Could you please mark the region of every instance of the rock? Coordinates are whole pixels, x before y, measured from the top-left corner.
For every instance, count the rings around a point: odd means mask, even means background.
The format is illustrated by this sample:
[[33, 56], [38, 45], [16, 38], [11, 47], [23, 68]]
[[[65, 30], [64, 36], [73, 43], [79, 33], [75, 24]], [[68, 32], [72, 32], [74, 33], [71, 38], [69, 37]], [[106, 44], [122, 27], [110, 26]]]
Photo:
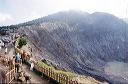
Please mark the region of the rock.
[[42, 62], [46, 63], [47, 65], [47, 63], [46, 59], [42, 59]]
[[25, 82], [25, 77], [23, 76], [21, 77], [20, 78], [19, 76], [18, 81], [23, 82]]
[[104, 82], [101, 84], [108, 84], [110, 83]]
[[15, 81], [16, 79], [16, 82], [19, 77], [19, 73], [15, 73], [14, 78]]
[[[126, 81], [122, 76], [113, 76], [113, 74], [109, 75], [103, 71], [106, 63], [112, 61], [117, 61], [128, 62], [127, 52], [128, 44], [127, 46], [128, 40], [127, 42], [128, 36], [128, 30], [124, 27], [121, 26], [126, 24], [126, 28], [128, 25], [119, 18], [116, 17], [110, 14], [97, 12], [95, 13], [86, 15], [85, 13], [80, 14], [78, 13], [66, 12], [62, 12], [60, 13], [59, 13], [42, 18], [22, 24], [22, 28], [19, 24], [19, 30], [17, 30], [21, 33], [25, 33], [29, 38], [28, 37], [29, 42], [33, 44], [34, 47], [35, 45], [35, 51], [37, 48], [37, 53], [39, 53], [42, 57], [47, 59], [50, 60], [55, 61], [59, 63], [62, 63], [62, 67], [64, 67], [67, 69], [71, 70], [80, 74], [88, 75], [104, 81], [106, 80], [112, 83], [118, 83], [122, 84], [124, 83], [128, 83], [127, 79]], [[46, 63], [48, 62], [44, 60], [42, 60]]]

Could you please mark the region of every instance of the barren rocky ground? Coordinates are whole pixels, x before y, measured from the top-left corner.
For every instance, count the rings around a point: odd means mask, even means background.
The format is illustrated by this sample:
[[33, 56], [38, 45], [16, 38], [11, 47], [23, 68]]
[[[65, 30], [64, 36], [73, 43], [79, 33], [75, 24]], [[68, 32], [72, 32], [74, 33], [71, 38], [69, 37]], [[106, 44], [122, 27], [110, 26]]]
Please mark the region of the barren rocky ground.
[[[64, 68], [73, 72], [79, 73], [80, 74], [93, 76], [93, 77], [103, 81], [104, 80], [114, 84], [123, 84], [128, 83], [127, 70], [125, 67], [128, 61], [127, 53], [128, 53], [127, 49], [128, 37], [127, 33], [128, 33], [127, 27], [128, 25], [122, 20], [110, 14], [98, 12], [91, 14], [90, 14], [83, 12], [61, 12], [59, 13], [47, 16], [46, 17], [35, 20], [25, 23], [18, 25], [19, 31], [22, 35], [23, 33], [27, 35], [29, 41], [33, 47], [33, 51], [37, 53], [35, 54], [38, 58], [45, 59], [51, 62], [59, 67]], [[119, 65], [121, 67], [115, 67]], [[124, 73], [121, 73], [123, 69]], [[118, 72], [118, 74], [114, 73]]]

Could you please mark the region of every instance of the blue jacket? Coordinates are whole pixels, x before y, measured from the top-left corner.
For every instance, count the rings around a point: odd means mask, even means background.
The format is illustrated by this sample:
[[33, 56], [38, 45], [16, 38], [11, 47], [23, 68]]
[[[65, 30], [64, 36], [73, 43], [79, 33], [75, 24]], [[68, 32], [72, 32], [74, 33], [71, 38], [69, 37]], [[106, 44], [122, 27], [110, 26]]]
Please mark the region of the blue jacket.
[[17, 55], [16, 56], [16, 60], [21, 60], [21, 56]]

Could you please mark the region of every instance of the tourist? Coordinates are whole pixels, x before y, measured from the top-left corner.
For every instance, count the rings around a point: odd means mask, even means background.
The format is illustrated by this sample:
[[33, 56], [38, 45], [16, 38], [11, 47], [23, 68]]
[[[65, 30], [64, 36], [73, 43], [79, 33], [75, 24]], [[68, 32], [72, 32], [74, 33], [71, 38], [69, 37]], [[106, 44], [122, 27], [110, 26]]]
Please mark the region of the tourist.
[[15, 58], [16, 65], [15, 66], [17, 73], [19, 70], [19, 63], [21, 63], [21, 57], [18, 52]]
[[5, 54], [7, 54], [7, 47], [5, 47]]
[[19, 53], [18, 52], [15, 59], [16, 63], [20, 63], [21, 61], [21, 57]]
[[32, 70], [33, 72], [34, 62], [32, 60], [30, 70]]
[[15, 40], [12, 42], [14, 47], [15, 47], [16, 40], [15, 42]]
[[0, 47], [0, 51], [2, 49], [1, 45]]
[[31, 47], [31, 56], [32, 58], [32, 53], [33, 49]]
[[15, 56], [13, 56], [12, 61], [12, 68], [14, 68], [15, 64]]
[[22, 62], [24, 63], [26, 59], [25, 60], [27, 53], [26, 54], [25, 50], [23, 50], [23, 54], [21, 56]]

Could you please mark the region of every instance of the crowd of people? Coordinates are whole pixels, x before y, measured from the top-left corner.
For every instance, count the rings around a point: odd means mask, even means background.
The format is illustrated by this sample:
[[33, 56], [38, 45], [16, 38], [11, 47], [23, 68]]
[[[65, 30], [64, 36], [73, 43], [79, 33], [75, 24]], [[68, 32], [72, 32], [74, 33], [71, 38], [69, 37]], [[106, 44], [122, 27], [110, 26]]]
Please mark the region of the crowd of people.
[[[26, 75], [23, 69], [22, 64], [24, 61], [23, 61], [25, 56], [27, 55], [23, 54], [21, 56], [18, 52], [14, 57], [13, 55], [13, 59], [8, 58], [6, 57], [3, 59], [1, 59], [0, 63], [1, 61], [0, 65], [1, 63], [0, 67], [1, 65], [0, 70], [0, 83], [5, 83], [5, 75], [7, 72], [8, 71], [12, 69], [14, 69], [15, 66], [15, 72], [19, 74], [19, 79], [20, 77], [21, 76], [23, 76], [24, 77], [26, 81], [31, 79], [30, 78], [30, 77]], [[33, 70], [34, 64], [34, 63], [30, 57], [31, 63], [30, 71], [31, 70]], [[24, 75], [21, 75], [22, 74], [24, 73]]]
[[[20, 74], [22, 76], [23, 71], [24, 73], [23, 69], [22, 64], [23, 63], [25, 62], [25, 58], [28, 57], [29, 57], [30, 58], [31, 67], [30, 65], [30, 70], [33, 70], [34, 64], [34, 62], [32, 58], [31, 59], [30, 57], [31, 56], [32, 57], [32, 54], [30, 56], [27, 54], [24, 50], [22, 54], [18, 52], [14, 52], [16, 53], [15, 57], [14, 55], [12, 59], [9, 58], [9, 60], [8, 57], [6, 56], [8, 52], [8, 49], [6, 45], [4, 47], [0, 47], [0, 50], [4, 49], [5, 58], [7, 58], [7, 59], [2, 59], [2, 61], [0, 57], [0, 83], [5, 83], [5, 77], [6, 79], [5, 74], [8, 72], [5, 70], [9, 70], [8, 71], [14, 68], [15, 66], [15, 72]], [[30, 79], [30, 77], [25, 74], [24, 75], [26, 81]], [[17, 41], [12, 41], [12, 43], [15, 47], [15, 42]], [[31, 49], [31, 53], [32, 53], [32, 48]]]
[[[21, 74], [19, 78], [21, 82], [22, 81], [23, 83], [23, 79], [21, 79], [21, 77], [25, 79], [27, 83], [28, 79], [30, 83], [30, 81], [31, 77], [25, 74], [25, 72], [21, 69], [23, 69], [22, 64], [23, 63], [25, 62], [25, 57], [28, 56], [26, 52], [25, 54], [25, 51], [22, 52], [24, 53], [20, 55], [18, 52], [16, 56], [15, 55], [15, 59], [16, 65], [15, 66], [16, 72]], [[31, 66], [30, 65], [30, 70], [33, 70], [34, 65], [34, 61], [33, 63], [32, 58], [30, 58]]]
[[[27, 82], [28, 79], [29, 81], [31, 77], [27, 76], [24, 71], [22, 66], [22, 62], [23, 64], [25, 60], [24, 61], [26, 54], [24, 53], [20, 55], [18, 52], [14, 57], [13, 55], [13, 59], [11, 59], [8, 57], [3, 57], [3, 59], [0, 59], [0, 63], [1, 61], [0, 66], [1, 66], [0, 69], [0, 83], [5, 83], [5, 77], [6, 79], [5, 75], [8, 71], [14, 69], [15, 66], [15, 72], [21, 74], [25, 73], [24, 74], [23, 77], [24, 75], [24, 77]], [[30, 65], [30, 70], [33, 70], [34, 64], [34, 62], [32, 58], [30, 58], [31, 66]], [[21, 75], [19, 75], [19, 77], [20, 79], [20, 76], [23, 76]]]

